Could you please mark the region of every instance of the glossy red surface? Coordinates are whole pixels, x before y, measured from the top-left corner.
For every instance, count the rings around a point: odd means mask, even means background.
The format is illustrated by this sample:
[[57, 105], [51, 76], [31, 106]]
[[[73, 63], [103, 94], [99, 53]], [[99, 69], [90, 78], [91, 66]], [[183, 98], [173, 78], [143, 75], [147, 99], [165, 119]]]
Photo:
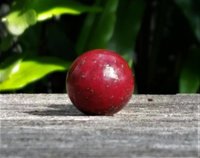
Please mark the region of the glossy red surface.
[[96, 49], [85, 53], [76, 59], [73, 63], [67, 75], [67, 91], [70, 98], [73, 104], [81, 111], [89, 115], [111, 115], [121, 110], [129, 100], [133, 92], [134, 86], [134, 81], [133, 74], [126, 61], [120, 56], [114, 52], [102, 49]]

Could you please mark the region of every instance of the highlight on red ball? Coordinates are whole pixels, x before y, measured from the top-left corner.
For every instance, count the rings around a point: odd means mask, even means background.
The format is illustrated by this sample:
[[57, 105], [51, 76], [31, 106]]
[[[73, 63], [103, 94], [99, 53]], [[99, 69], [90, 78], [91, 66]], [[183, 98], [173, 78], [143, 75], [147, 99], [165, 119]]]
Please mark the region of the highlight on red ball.
[[66, 84], [67, 92], [71, 101], [77, 109], [84, 113], [88, 115], [112, 115], [116, 113], [122, 109], [128, 102], [132, 95], [134, 88], [134, 79], [133, 74], [128, 64], [121, 56], [114, 52], [108, 50], [102, 49], [96, 49], [87, 52], [78, 57], [72, 64], [69, 70], [67, 75]]

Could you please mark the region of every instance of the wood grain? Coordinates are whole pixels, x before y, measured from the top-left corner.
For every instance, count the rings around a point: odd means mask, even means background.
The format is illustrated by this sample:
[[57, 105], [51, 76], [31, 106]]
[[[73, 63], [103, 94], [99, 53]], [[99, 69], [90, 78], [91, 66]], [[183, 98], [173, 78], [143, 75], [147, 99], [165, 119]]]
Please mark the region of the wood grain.
[[188, 95], [133, 95], [131, 100], [123, 110], [113, 116], [87, 116], [78, 111], [71, 103], [67, 95], [63, 94], [2, 94], [0, 97], [0, 118], [1, 124], [0, 158], [21, 158], [25, 157], [32, 158], [38, 157], [47, 158], [56, 158], [72, 157], [77, 158], [92, 157], [117, 157], [121, 158], [132, 157], [199, 157], [199, 116], [200, 94]]

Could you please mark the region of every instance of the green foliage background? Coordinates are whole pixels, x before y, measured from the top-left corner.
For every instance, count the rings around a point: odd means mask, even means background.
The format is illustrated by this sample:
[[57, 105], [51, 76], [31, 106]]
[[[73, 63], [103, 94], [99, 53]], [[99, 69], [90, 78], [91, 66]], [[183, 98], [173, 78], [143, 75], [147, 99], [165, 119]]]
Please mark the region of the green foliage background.
[[74, 59], [86, 51], [99, 48], [112, 50], [120, 54], [129, 64], [133, 69], [136, 81], [136, 93], [154, 93], [158, 94], [177, 93], [199, 93], [200, 81], [200, 0], [2, 0], [0, 6], [0, 92], [7, 93], [13, 92], [22, 93], [61, 93], [65, 92], [65, 83], [66, 73]]

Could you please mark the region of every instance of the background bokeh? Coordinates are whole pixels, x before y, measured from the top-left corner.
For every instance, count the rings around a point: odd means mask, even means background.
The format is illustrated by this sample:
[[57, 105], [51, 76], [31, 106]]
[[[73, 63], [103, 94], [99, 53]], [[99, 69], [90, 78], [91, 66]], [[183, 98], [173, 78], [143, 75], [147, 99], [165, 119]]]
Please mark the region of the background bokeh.
[[200, 87], [200, 1], [198, 0], [0, 0], [0, 93], [66, 93], [65, 87], [66, 73], [74, 59], [86, 51], [93, 49], [108, 49], [119, 53], [129, 64], [132, 68], [135, 75], [136, 88], [135, 93], [144, 94], [164, 94], [187, 93], [200, 93]]

